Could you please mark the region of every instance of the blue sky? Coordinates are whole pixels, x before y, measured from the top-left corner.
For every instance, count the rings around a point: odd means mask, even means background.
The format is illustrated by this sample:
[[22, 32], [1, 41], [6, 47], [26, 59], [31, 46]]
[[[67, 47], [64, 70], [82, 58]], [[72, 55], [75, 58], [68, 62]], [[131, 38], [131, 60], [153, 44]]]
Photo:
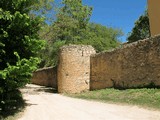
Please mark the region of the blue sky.
[[86, 5], [92, 6], [93, 8], [93, 13], [91, 17], [91, 22], [93, 22], [101, 24], [105, 26], [107, 26], [122, 29], [122, 30], [124, 33], [125, 34], [124, 37], [120, 38], [122, 42], [125, 42], [126, 40], [127, 35], [132, 29], [134, 25], [134, 23], [139, 17], [139, 16], [143, 14], [147, 6], [147, 0], [98, 0], [83, 0], [83, 3]]

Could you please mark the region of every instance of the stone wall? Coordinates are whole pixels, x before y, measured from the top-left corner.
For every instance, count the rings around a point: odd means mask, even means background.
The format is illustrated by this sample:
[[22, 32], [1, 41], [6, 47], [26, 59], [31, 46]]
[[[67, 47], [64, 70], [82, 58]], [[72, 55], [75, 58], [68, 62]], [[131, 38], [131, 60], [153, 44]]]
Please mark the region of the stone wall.
[[160, 36], [156, 36], [156, 37], [144, 40], [139, 41], [131, 44], [125, 45], [118, 49], [112, 50], [114, 51], [99, 53], [101, 54], [96, 54], [91, 56], [91, 73], [90, 88], [91, 90], [111, 87], [120, 88], [130, 88], [145, 87], [149, 87], [160, 86]]
[[151, 35], [152, 36], [160, 34], [160, 26], [159, 28], [160, 22], [160, 13], [159, 15], [160, 7], [160, 0], [148, 0], [148, 10], [147, 8], [149, 17], [149, 23]]
[[71, 45], [67, 46], [63, 46], [60, 50], [59, 58], [58, 73], [58, 92], [61, 93], [78, 93], [84, 91], [89, 90], [90, 78], [90, 56], [91, 54], [95, 54], [95, 52], [94, 48], [90, 46], [78, 45]]
[[50, 68], [46, 68], [40, 69], [38, 70], [33, 73], [33, 76], [31, 80], [31, 83], [44, 86], [52, 87], [57, 88], [57, 68], [49, 67]]
[[[40, 85], [49, 86], [57, 88], [59, 93], [77, 93], [91, 89], [90, 90], [100, 89], [112, 87], [124, 89], [127, 88], [155, 87], [160, 87], [160, 36], [155, 37], [144, 40], [140, 40], [140, 41], [129, 44], [122, 45], [121, 47], [114, 50], [108, 52], [104, 52], [97, 54], [96, 53], [93, 47], [89, 46], [79, 45], [73, 45], [65, 46], [61, 47], [59, 57], [58, 74], [56, 68], [48, 68], [39, 70], [33, 73], [32, 83]], [[58, 79], [58, 84], [57, 82]]]

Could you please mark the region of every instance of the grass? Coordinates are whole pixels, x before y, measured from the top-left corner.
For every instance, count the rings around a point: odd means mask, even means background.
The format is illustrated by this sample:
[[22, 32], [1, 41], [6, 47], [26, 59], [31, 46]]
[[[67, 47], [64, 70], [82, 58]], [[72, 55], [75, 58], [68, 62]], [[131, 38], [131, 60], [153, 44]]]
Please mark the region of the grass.
[[107, 89], [93, 91], [89, 91], [84, 93], [76, 94], [71, 94], [67, 96], [78, 98], [92, 100], [100, 101], [105, 102], [122, 104], [137, 105], [142, 107], [153, 108], [160, 110], [160, 89], [146, 89], [148, 88], [140, 89], [133, 89], [119, 90], [111, 88]]

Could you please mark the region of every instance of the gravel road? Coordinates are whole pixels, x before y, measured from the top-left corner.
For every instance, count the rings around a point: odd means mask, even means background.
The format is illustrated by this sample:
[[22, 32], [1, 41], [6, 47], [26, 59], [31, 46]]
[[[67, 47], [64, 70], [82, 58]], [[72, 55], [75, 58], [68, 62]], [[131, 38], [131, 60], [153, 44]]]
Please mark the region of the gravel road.
[[58, 94], [54, 93], [51, 93], [51, 89], [39, 86], [33, 85], [27, 85], [26, 88], [22, 89], [23, 94], [24, 98], [26, 101], [27, 105], [25, 110], [22, 116], [19, 120], [160, 120], [160, 111], [147, 110], [136, 106], [127, 106], [110, 104], [97, 102], [78, 99], [68, 97]]

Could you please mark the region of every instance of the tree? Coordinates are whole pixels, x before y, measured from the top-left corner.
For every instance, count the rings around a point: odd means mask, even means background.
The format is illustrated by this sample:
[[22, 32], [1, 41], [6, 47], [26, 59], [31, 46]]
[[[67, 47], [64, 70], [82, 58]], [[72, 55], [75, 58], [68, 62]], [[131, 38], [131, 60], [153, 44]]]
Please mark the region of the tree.
[[[46, 49], [41, 52], [43, 54], [41, 54], [43, 61], [40, 67], [47, 66], [56, 66], [58, 62], [58, 53], [59, 47], [60, 47], [67, 44], [77, 44], [92, 45], [97, 51], [98, 52], [105, 50], [106, 50], [117, 47], [119, 44], [118, 37], [122, 35], [122, 33], [119, 29], [108, 28], [99, 24], [91, 23], [89, 22], [91, 14], [92, 14], [92, 8], [86, 5], [83, 5], [82, 0], [73, 0], [75, 1], [67, 0], [63, 0], [62, 3], [63, 3], [62, 7], [59, 8], [59, 10], [56, 15], [57, 17], [56, 19], [51, 26], [46, 25], [45, 27], [44, 25], [45, 31], [43, 30], [39, 33], [45, 35], [41, 37], [47, 38], [47, 43]], [[46, 33], [44, 32], [48, 30]]]
[[127, 39], [129, 43], [130, 42], [133, 42], [147, 38], [151, 36], [149, 24], [149, 19], [147, 9], [144, 14], [140, 16], [138, 20], [135, 22], [135, 26], [133, 27], [132, 31], [129, 35]]
[[[53, 66], [57, 65], [57, 54], [59, 47], [61, 47], [63, 45], [72, 43], [73, 44], [77, 43], [78, 41], [82, 39], [81, 34], [84, 33], [87, 28], [92, 11], [92, 8], [85, 5], [83, 5], [81, 0], [73, 0], [75, 1], [69, 0], [62, 0], [61, 4], [56, 14], [56, 19], [50, 27], [49, 30], [51, 32], [46, 32], [47, 35], [51, 35], [50, 39], [48, 40], [48, 44], [46, 50], [42, 51], [42, 53], [46, 52], [49, 53], [48, 56], [40, 55], [43, 56], [44, 64], [48, 65], [49, 67], [52, 63]], [[48, 27], [46, 26], [45, 26], [46, 28]], [[45, 33], [44, 31], [43, 33]], [[42, 34], [42, 31], [41, 32]], [[47, 59], [48, 58], [50, 59]]]
[[89, 22], [92, 11], [92, 8], [85, 5], [83, 5], [82, 0], [73, 0], [75, 1], [69, 0], [62, 0], [62, 3], [64, 6], [60, 8], [59, 12], [57, 14], [57, 20], [53, 23], [52, 27], [54, 32], [53, 37], [54, 40], [66, 41], [68, 43], [73, 43], [79, 41], [81, 39], [82, 39], [80, 35], [78, 35], [86, 29]]
[[81, 36], [84, 36], [82, 40], [78, 43], [81, 44], [91, 45], [97, 50], [95, 51], [99, 52], [115, 48], [119, 45], [120, 45], [120, 42], [118, 38], [123, 35], [123, 32], [121, 30], [109, 27], [103, 26], [101, 24], [91, 23], [88, 26], [88, 28], [86, 32]]
[[38, 53], [39, 50], [43, 47], [44, 43], [44, 41], [40, 40], [38, 33], [39, 29], [40, 31], [42, 20], [44, 19], [34, 15], [30, 11], [35, 9], [36, 8], [38, 11], [38, 7], [34, 7], [32, 6], [36, 6], [37, 2], [39, 2], [39, 0], [1, 0], [0, 3], [0, 110], [5, 110], [7, 103], [11, 102], [12, 100], [12, 96], [17, 93], [11, 93], [17, 91], [18, 88], [23, 86], [27, 83], [28, 83], [32, 75], [32, 73], [36, 68], [37, 64], [39, 63], [39, 59], [36, 57]]

